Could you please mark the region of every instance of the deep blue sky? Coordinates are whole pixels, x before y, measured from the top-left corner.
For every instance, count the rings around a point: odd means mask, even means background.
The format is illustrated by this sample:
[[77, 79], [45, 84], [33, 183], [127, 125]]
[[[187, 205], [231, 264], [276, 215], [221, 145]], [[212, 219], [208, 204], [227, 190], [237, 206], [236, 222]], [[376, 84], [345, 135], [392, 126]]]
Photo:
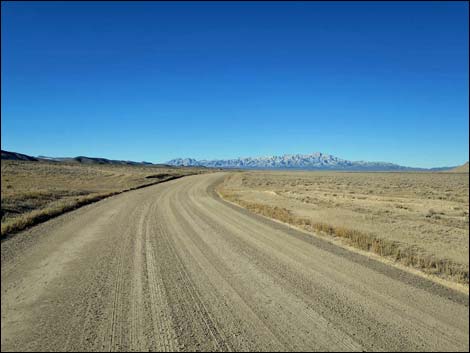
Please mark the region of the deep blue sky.
[[392, 3], [293, 2], [251, 3], [66, 2], [2, 2], [2, 144], [4, 149], [35, 155], [68, 156], [85, 155], [111, 158], [160, 162], [176, 157], [221, 158], [297, 153], [323, 152], [354, 160], [387, 161], [404, 165], [428, 167], [460, 164], [469, 159], [468, 3], [464, 2]]

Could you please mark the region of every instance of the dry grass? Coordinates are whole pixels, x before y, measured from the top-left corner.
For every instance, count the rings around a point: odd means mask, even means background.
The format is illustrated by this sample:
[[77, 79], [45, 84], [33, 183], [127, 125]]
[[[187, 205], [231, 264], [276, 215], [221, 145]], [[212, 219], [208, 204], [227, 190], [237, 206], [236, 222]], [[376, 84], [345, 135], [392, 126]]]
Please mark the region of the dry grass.
[[9, 235], [66, 212], [113, 195], [126, 191], [150, 185], [181, 176], [204, 172], [202, 169], [188, 168], [166, 168], [150, 166], [91, 165], [13, 161], [1, 160], [1, 167], [2, 186], [1, 191], [1, 236]]
[[469, 283], [468, 264], [468, 176], [432, 173], [344, 173], [322, 172], [247, 172], [229, 176], [219, 190], [222, 196], [254, 212], [322, 235], [335, 237], [357, 248], [375, 253], [419, 270], [461, 283]]

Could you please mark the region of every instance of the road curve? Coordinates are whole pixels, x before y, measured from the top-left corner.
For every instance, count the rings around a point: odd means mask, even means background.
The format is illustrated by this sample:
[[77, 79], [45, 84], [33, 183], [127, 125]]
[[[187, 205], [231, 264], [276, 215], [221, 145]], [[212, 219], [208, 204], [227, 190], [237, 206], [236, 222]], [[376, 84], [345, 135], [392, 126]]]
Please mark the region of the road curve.
[[468, 297], [282, 225], [251, 214], [218, 198], [212, 188], [225, 175], [216, 173], [188, 177], [115, 196], [59, 217], [2, 242], [1, 291], [1, 351], [77, 351], [181, 350], [238, 351], [330, 350], [469, 351]]

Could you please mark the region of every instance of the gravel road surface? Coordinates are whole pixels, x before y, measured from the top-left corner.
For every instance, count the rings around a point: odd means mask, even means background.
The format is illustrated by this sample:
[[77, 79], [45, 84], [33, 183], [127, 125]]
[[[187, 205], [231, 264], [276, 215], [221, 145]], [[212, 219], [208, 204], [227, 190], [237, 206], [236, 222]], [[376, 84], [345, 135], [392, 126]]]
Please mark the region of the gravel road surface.
[[214, 191], [214, 186], [224, 178], [223, 172], [187, 177], [115, 196], [66, 214], [3, 241], [1, 253], [1, 351], [25, 350], [46, 351], [102, 351], [155, 350], [159, 351], [322, 350], [351, 351], [374, 350], [398, 350], [469, 351], [469, 317], [468, 296], [339, 247], [315, 237], [250, 213], [220, 199]]

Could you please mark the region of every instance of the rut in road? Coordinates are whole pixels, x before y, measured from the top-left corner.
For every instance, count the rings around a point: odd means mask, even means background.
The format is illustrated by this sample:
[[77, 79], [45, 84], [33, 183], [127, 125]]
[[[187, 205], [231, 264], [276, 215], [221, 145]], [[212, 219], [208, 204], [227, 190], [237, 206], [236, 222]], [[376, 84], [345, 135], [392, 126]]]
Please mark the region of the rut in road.
[[182, 351], [285, 350], [447, 350], [468, 351], [468, 296], [350, 252], [283, 225], [258, 217], [225, 202], [215, 195], [213, 188], [224, 176], [223, 172], [189, 177], [119, 195], [64, 215], [2, 242], [2, 317], [1, 340], [2, 350]]

